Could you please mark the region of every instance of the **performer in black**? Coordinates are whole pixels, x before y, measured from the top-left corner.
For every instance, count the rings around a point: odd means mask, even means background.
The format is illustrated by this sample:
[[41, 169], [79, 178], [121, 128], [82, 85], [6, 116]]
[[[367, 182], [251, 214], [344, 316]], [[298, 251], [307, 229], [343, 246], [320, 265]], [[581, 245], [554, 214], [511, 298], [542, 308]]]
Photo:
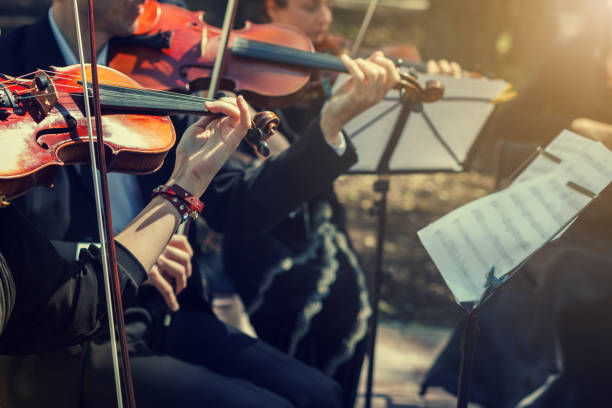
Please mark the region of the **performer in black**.
[[[53, 246], [22, 214], [13, 204], [0, 209], [0, 223], [4, 232], [0, 237], [0, 354], [19, 354], [39, 352], [77, 344], [92, 336], [102, 325], [106, 310], [100, 250], [93, 245], [82, 251], [78, 262], [66, 260], [59, 255]], [[181, 215], [172, 204], [161, 196], [156, 196], [116, 238], [119, 281], [122, 291], [122, 301], [126, 306], [134, 303], [141, 285], [181, 220]], [[236, 146], [250, 124], [250, 116], [246, 102], [241, 102], [243, 121], [229, 126], [230, 118], [221, 119], [225, 125], [217, 127], [216, 134], [205, 124], [211, 120], [202, 120], [186, 132], [181, 145], [189, 145], [189, 150], [180, 146], [178, 152], [180, 159], [169, 184], [182, 186], [199, 194], [203, 191], [222, 162]], [[208, 105], [209, 109], [231, 115], [231, 119], [240, 119], [240, 112], [228, 102], [215, 102]], [[213, 151], [212, 155], [202, 157], [204, 153]]]
[[[215, 318], [199, 293], [183, 292], [179, 298], [180, 310], [172, 315], [170, 327], [162, 325], [167, 308], [161, 296], [153, 290], [142, 290], [136, 306], [126, 312], [137, 401], [146, 406], [264, 406], [339, 407], [339, 389], [336, 384], [314, 369], [305, 366], [259, 341], [245, 336], [225, 326]], [[63, 65], [69, 62], [65, 50], [70, 49], [74, 39], [66, 0], [55, 0], [51, 13], [32, 25], [18, 29], [0, 42], [15, 58], [0, 62], [0, 70], [12, 74], [28, 72], [40, 66]], [[55, 190], [28, 196], [21, 205], [36, 225], [57, 240], [85, 241], [95, 230], [85, 221], [76, 222], [76, 213], [91, 213], [92, 197], [82, 180], [86, 173], [66, 169], [57, 180]], [[341, 157], [330, 145], [344, 141], [331, 121], [324, 132], [317, 123], [311, 126], [301, 145], [295, 148], [285, 162], [275, 161], [282, 175], [311, 172], [308, 182], [288, 200], [275, 200], [271, 206], [259, 207], [256, 201], [250, 206], [258, 211], [240, 221], [246, 222], [248, 227], [266, 228], [294, 206], [293, 200], [303, 200], [299, 195], [308, 194], [329, 182], [327, 173], [312, 158], [333, 156], [338, 163]], [[85, 345], [76, 364], [79, 369], [68, 372], [72, 389], [82, 390], [81, 403], [85, 406], [107, 406], [112, 385], [108, 342], [103, 336]], [[398, 79], [389, 75], [391, 62], [378, 56], [376, 61], [346, 62], [356, 79], [351, 92], [330, 108], [331, 117], [337, 107], [347, 103], [363, 109], [365, 105], [354, 102], [356, 96], [369, 104], [375, 103]], [[113, 35], [128, 35], [134, 13], [130, 2], [118, 0], [98, 11], [96, 17], [109, 39]], [[137, 191], [140, 187], [129, 180], [118, 192]], [[42, 214], [50, 209], [58, 215], [51, 225]], [[206, 215], [223, 202], [206, 201]], [[371, 78], [370, 86], [379, 86], [383, 89], [375, 93], [363, 82]], [[261, 188], [268, 188], [271, 179], [262, 177]], [[329, 163], [334, 170], [345, 164]], [[52, 393], [55, 399], [62, 390], [54, 389]], [[45, 393], [38, 390], [37, 398], [44, 398]], [[103, 61], [104, 47], [98, 43]], [[120, 219], [113, 208], [113, 219]], [[126, 196], [132, 199], [138, 195], [131, 193]], [[61, 37], [69, 46], [61, 46]], [[143, 185], [151, 181], [137, 180]], [[54, 23], [62, 36], [53, 27]]]
[[[338, 382], [343, 390], [343, 407], [353, 407], [365, 352], [369, 318], [371, 314], [367, 278], [346, 229], [346, 214], [333, 189], [333, 181], [357, 161], [356, 152], [349, 139], [342, 136], [346, 148], [326, 149], [321, 140], [315, 142], [321, 147], [305, 155], [299, 153], [313, 148], [312, 128], [318, 126], [329, 113], [323, 106], [327, 96], [322, 92], [310, 92], [297, 105], [275, 111], [281, 119], [281, 136], [270, 141], [274, 156], [263, 163], [257, 160], [246, 145], [222, 168], [205, 197], [211, 205], [204, 212], [212, 228], [224, 233], [223, 256], [225, 271], [245, 304], [245, 309], [259, 338], [305, 363], [318, 368]], [[331, 22], [331, 1], [279, 2], [259, 2], [268, 13], [266, 20], [293, 25], [305, 31], [316, 45], [324, 38]], [[348, 106], [334, 113], [333, 132], [338, 133], [354, 114]], [[263, 212], [275, 215], [272, 223], [250, 214]]]

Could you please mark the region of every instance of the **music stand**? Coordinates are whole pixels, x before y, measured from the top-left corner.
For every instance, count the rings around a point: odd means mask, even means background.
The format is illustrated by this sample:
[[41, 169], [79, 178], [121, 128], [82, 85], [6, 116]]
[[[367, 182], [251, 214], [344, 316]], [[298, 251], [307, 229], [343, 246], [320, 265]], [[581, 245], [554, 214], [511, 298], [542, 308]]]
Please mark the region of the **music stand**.
[[[374, 273], [372, 277], [372, 315], [368, 345], [369, 362], [368, 367], [365, 403], [366, 408], [370, 408], [373, 387], [375, 344], [379, 310], [378, 306], [383, 278], [383, 253], [386, 228], [387, 198], [390, 184], [389, 177], [394, 174], [410, 174], [434, 172], [461, 172], [472, 152], [481, 130], [494, 108], [493, 101], [510, 86], [506, 82], [466, 78], [460, 79], [440, 76], [422, 75], [419, 80], [424, 82], [429, 79], [439, 80], [445, 87], [445, 95], [442, 100], [425, 106], [402, 100], [398, 91], [390, 91], [383, 101], [352, 120], [343, 129], [359, 152], [359, 162], [349, 170], [349, 174], [374, 174], [378, 176], [373, 186], [373, 191], [380, 195], [375, 203], [375, 215], [377, 219], [377, 235]], [[344, 83], [341, 77], [337, 79], [336, 84]]]
[[[466, 313], [459, 326], [461, 334], [461, 357], [458, 382], [457, 408], [467, 408], [473, 354], [478, 333], [477, 316], [483, 304], [498, 292], [539, 250], [562, 234], [599, 196], [599, 192], [612, 180], [612, 167], [601, 165], [610, 161], [596, 149], [610, 153], [601, 145], [591, 142], [591, 146], [580, 150], [578, 146], [587, 144], [587, 140], [570, 132], [564, 131], [544, 149], [540, 148], [513, 174], [514, 184], [526, 183], [546, 174], [557, 177], [545, 179], [539, 183], [550, 188], [548, 198], [556, 202], [567, 200], [569, 204], [561, 210], [554, 210], [552, 206], [532, 198], [532, 192], [537, 190], [533, 183], [523, 192], [505, 190], [496, 194], [496, 198], [487, 202], [483, 201], [478, 209], [465, 207], [458, 209], [454, 216], [449, 215], [419, 231], [419, 237], [440, 271], [457, 302]], [[509, 202], [506, 196], [513, 196], [512, 203], [503, 210], [495, 210], [517, 221], [506, 230], [492, 227], [488, 224], [479, 232], [469, 235], [456, 234], [472, 222], [471, 214], [480, 213], [479, 219], [487, 218], [480, 211], [486, 211], [488, 203]], [[538, 225], [539, 233], [530, 237], [528, 244], [515, 246], [504, 244], [513, 240], [507, 238], [513, 229], [524, 231], [525, 222], [535, 219], [539, 221], [529, 225]], [[487, 242], [497, 242], [497, 246], [509, 250], [513, 255], [500, 261], [501, 257], [483, 258], [477, 255], [487, 253]], [[524, 208], [525, 198], [540, 204], [526, 216], [513, 214], [518, 206]], [[571, 178], [563, 179], [563, 174], [553, 171], [566, 159], [571, 164], [564, 167], [573, 172]], [[494, 266], [487, 272], [485, 277], [480, 278], [484, 264], [489, 263], [500, 266], [501, 277], [496, 279]], [[582, 172], [575, 169], [576, 164], [571, 162], [572, 156], [581, 158], [582, 167], [587, 163], [592, 164], [592, 169]], [[461, 253], [463, 260], [457, 263], [450, 253]], [[583, 199], [570, 198], [569, 191]], [[498, 212], [491, 220], [504, 217]], [[482, 291], [479, 282], [481, 278], [485, 280]], [[538, 215], [547, 221], [540, 224]], [[561, 179], [554, 174], [562, 174]], [[550, 184], [558, 187], [551, 189]], [[469, 249], [462, 245], [466, 242]]]

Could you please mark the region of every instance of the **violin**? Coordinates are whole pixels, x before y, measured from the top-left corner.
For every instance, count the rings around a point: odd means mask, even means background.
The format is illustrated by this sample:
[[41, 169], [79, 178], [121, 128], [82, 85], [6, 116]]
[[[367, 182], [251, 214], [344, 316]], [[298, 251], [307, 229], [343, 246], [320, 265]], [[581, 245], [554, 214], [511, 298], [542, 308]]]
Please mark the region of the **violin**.
[[[222, 30], [204, 23], [203, 12], [193, 12], [171, 4], [161, 4], [153, 0], [147, 0], [144, 5], [144, 11], [138, 19], [136, 36], [114, 40], [109, 55], [109, 66], [127, 74], [146, 87], [150, 88], [183, 92], [193, 92], [207, 89]], [[313, 69], [348, 72], [339, 57], [316, 52], [309, 38], [297, 29], [282, 24], [255, 24], [248, 22], [245, 27], [230, 34], [228, 49], [219, 87], [243, 95], [251, 104], [275, 108], [293, 104], [302, 97]], [[441, 84], [434, 81], [423, 87], [410, 75], [402, 73], [402, 80], [397, 87], [422, 102], [432, 102], [441, 98], [443, 91]]]
[[[404, 67], [418, 72], [427, 73], [427, 64], [423, 63], [419, 52], [415, 47], [408, 45], [396, 45], [394, 46], [386, 46], [380, 49], [384, 53], [386, 57], [392, 59], [397, 67]], [[352, 41], [345, 36], [333, 33], [327, 33], [323, 40], [315, 44], [315, 49], [317, 53], [324, 53], [337, 56], [349, 52], [352, 46]], [[306, 105], [310, 100], [319, 98], [327, 94], [330, 90], [331, 86], [337, 78], [338, 72], [334, 71], [328, 71], [311, 76], [311, 81], [308, 87], [307, 96], [303, 97]]]
[[[6, 203], [38, 185], [51, 186], [55, 175], [62, 165], [90, 162], [81, 72], [78, 65], [47, 71], [38, 70], [31, 79], [9, 77], [0, 75], [0, 143], [3, 147], [0, 151], [0, 201]], [[211, 99], [162, 91], [144, 89], [139, 84], [122, 73], [99, 65], [100, 99], [103, 116], [104, 145], [107, 151], [106, 162], [109, 171], [140, 174], [152, 173], [161, 166], [166, 155], [175, 142], [176, 134], [168, 114], [215, 115], [204, 107], [204, 102]], [[265, 155], [265, 141], [274, 131], [280, 122], [272, 112], [261, 112], [255, 116], [253, 126], [245, 139], [257, 148], [258, 152]], [[86, 80], [90, 78], [92, 68], [88, 67]]]

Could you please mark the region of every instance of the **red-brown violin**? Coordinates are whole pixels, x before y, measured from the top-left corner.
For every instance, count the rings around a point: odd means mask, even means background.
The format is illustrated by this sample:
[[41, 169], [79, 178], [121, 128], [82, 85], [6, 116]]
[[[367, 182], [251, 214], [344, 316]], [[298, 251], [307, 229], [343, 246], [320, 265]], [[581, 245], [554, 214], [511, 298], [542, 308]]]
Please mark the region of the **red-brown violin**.
[[[63, 165], [89, 162], [87, 129], [80, 66], [71, 66], [64, 68], [56, 68], [52, 71], [38, 71], [29, 79], [0, 76], [0, 183], [0, 199], [5, 202], [18, 196], [38, 185], [51, 185], [58, 168]], [[99, 66], [100, 88], [100, 99], [103, 116], [104, 145], [107, 151], [106, 160], [109, 171], [144, 174], [152, 172], [161, 166], [166, 155], [176, 140], [174, 128], [167, 114], [213, 115], [204, 106], [205, 98], [162, 91], [144, 89], [126, 75], [112, 69]], [[278, 124], [276, 116], [270, 112], [261, 112], [254, 119], [254, 132], [247, 136], [247, 140], [256, 145], [263, 154], [261, 142], [271, 135]]]
[[[194, 12], [169, 4], [162, 4], [149, 0], [144, 5], [145, 10], [138, 20], [138, 35], [114, 42], [109, 55], [109, 66], [127, 74], [147, 88], [190, 92], [208, 89], [209, 78], [217, 51], [221, 30], [205, 23], [203, 19], [203, 12]], [[219, 88], [233, 91], [244, 96], [250, 102], [256, 105], [270, 107], [280, 107], [295, 103], [305, 89], [313, 69], [348, 72], [339, 57], [315, 52], [310, 39], [303, 33], [292, 27], [279, 24], [257, 24], [247, 23], [243, 29], [232, 31]], [[431, 102], [441, 98], [443, 91], [441, 84], [433, 81], [424, 88], [410, 75], [402, 74], [402, 81], [398, 86], [421, 102]]]

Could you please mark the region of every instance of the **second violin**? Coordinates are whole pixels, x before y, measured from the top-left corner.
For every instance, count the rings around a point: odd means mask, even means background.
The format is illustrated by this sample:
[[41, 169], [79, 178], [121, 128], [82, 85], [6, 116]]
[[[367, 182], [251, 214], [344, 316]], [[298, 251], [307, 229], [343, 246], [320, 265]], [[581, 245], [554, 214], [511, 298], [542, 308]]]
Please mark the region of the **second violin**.
[[[114, 41], [110, 56], [110, 66], [129, 75], [146, 87], [184, 92], [193, 92], [207, 89], [219, 42], [220, 30], [203, 22], [203, 12], [194, 12], [169, 4], [160, 4], [153, 0], [145, 2], [145, 11], [139, 18], [139, 28], [137, 36]], [[299, 99], [314, 69], [348, 72], [339, 57], [315, 52], [312, 43], [306, 35], [289, 26], [278, 24], [253, 24], [247, 22], [245, 28], [231, 32], [220, 88], [234, 91], [243, 95], [253, 104], [272, 108], [290, 105]], [[402, 82], [397, 86], [423, 102], [432, 102], [442, 97], [443, 89], [439, 83], [431, 82], [424, 88], [410, 75], [402, 74]]]

